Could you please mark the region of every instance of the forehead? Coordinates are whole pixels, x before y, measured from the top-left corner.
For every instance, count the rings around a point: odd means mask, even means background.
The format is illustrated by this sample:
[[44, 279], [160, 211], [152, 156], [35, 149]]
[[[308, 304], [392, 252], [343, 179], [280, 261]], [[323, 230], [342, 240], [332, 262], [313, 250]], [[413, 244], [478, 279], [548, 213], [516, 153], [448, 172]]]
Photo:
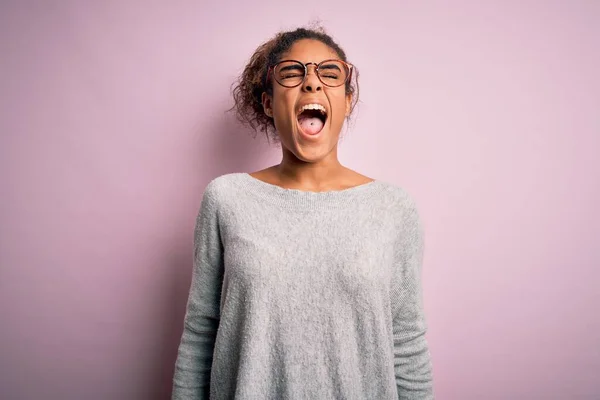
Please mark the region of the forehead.
[[300, 61], [304, 63], [311, 62], [317, 63], [326, 59], [340, 59], [339, 55], [335, 51], [325, 44], [318, 40], [310, 39], [303, 39], [294, 43], [289, 50], [282, 55], [281, 59], [292, 59]]

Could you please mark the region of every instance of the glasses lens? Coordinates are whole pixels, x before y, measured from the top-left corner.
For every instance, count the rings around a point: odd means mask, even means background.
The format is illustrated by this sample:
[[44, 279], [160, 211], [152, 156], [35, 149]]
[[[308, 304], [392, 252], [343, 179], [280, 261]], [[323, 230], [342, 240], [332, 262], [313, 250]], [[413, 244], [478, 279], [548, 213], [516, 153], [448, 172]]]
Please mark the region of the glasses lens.
[[339, 86], [345, 83], [349, 74], [348, 68], [345, 64], [341, 62], [336, 60], [326, 61], [319, 65], [318, 71], [319, 77], [324, 84], [328, 86], [334, 87]]
[[305, 70], [303, 65], [297, 62], [293, 61], [285, 61], [276, 65], [274, 72], [274, 76], [277, 81], [283, 86], [288, 87], [293, 87], [298, 85], [302, 82], [304, 78]]

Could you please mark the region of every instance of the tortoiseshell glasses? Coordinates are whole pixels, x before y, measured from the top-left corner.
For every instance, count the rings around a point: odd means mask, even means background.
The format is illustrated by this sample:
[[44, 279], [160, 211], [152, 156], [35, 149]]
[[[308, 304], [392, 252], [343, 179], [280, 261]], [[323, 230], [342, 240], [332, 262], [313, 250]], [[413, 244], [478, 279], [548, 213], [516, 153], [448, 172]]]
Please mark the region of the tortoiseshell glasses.
[[310, 62], [305, 64], [296, 60], [283, 60], [271, 66], [268, 71], [267, 82], [272, 74], [276, 81], [281, 85], [288, 88], [293, 88], [303, 83], [308, 73], [308, 65], [315, 65], [314, 71], [318, 78], [325, 86], [332, 87], [338, 87], [346, 83], [351, 77], [353, 65], [337, 59], [328, 59], [318, 63]]

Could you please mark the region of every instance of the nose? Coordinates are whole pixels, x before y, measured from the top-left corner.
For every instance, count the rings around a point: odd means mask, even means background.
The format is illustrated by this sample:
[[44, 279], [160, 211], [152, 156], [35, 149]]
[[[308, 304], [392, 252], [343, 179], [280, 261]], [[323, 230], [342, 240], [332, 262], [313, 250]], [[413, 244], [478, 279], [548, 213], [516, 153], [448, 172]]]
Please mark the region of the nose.
[[[316, 65], [310, 62], [307, 66], [307, 74], [304, 81], [302, 85], [303, 90], [307, 92], [317, 92], [323, 90], [322, 84], [318, 77], [315, 69]], [[309, 64], [313, 64], [312, 68]]]

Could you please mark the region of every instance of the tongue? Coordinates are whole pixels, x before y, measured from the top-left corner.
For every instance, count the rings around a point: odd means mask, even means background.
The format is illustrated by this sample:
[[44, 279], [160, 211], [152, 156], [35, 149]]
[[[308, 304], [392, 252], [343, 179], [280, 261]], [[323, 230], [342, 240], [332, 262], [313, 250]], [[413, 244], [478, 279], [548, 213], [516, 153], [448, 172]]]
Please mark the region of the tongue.
[[315, 117], [310, 117], [300, 116], [298, 119], [301, 128], [305, 133], [310, 135], [314, 135], [320, 132], [323, 127], [323, 122], [319, 118]]

